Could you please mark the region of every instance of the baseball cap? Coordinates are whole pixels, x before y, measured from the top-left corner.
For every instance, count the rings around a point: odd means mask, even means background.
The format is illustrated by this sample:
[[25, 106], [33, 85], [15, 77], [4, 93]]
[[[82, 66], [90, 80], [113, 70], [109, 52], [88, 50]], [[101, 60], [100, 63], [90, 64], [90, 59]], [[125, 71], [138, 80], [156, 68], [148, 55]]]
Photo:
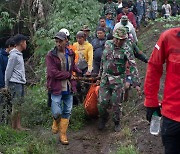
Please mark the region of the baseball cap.
[[54, 39], [58, 39], [63, 40], [67, 39], [67, 37], [65, 33], [63, 32], [58, 32], [54, 37]]

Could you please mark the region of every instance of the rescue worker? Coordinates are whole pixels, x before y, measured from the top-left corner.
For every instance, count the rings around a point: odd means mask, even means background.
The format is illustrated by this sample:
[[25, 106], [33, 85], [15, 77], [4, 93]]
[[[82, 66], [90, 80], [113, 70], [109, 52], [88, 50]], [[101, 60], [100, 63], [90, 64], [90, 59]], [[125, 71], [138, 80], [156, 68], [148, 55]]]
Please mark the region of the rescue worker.
[[117, 22], [119, 22], [122, 16], [124, 16], [124, 15], [128, 17], [129, 20], [133, 25], [136, 30], [137, 25], [136, 27], [136, 20], [135, 15], [131, 12], [129, 12], [128, 4], [125, 2], [123, 4], [123, 8], [122, 13], [118, 14], [117, 18]]
[[60, 137], [59, 138], [62, 144], [69, 144], [67, 137], [67, 130], [71, 113], [73, 101], [73, 95], [72, 93], [74, 88], [75, 88], [71, 81], [72, 73], [72, 71], [77, 72], [79, 71], [75, 65], [74, 60], [74, 53], [70, 50], [67, 47], [67, 38], [66, 34], [62, 32], [58, 32], [54, 37], [56, 45], [54, 49], [49, 52], [46, 57], [47, 75], [47, 86], [48, 90], [51, 94], [51, 109], [53, 117], [53, 119], [52, 132], [55, 134], [59, 132], [60, 133]]
[[97, 33], [97, 29], [102, 28], [104, 29], [106, 36], [106, 38], [109, 34], [113, 33], [112, 32], [111, 28], [107, 27], [106, 22], [106, 17], [100, 17], [99, 22], [99, 24], [96, 29], [96, 32], [95, 36]]
[[104, 6], [103, 9], [102, 16], [104, 16], [106, 12], [110, 10], [112, 13], [112, 18], [115, 19], [117, 14], [118, 5], [114, 2], [111, 0], [107, 0], [107, 2]]
[[92, 37], [90, 35], [90, 31], [91, 31], [89, 27], [87, 26], [89, 25], [84, 25], [81, 30], [82, 31], [85, 33], [86, 39], [90, 44], [92, 41]]
[[127, 32], [130, 34], [132, 34], [133, 38], [133, 40], [135, 43], [139, 41], [138, 40], [137, 38], [135, 29], [131, 22], [129, 22], [128, 17], [125, 15], [124, 14], [121, 18], [120, 22], [117, 23], [114, 28], [114, 31], [118, 28], [122, 26], [127, 27], [128, 27], [129, 31]]
[[106, 41], [106, 37], [105, 33], [104, 28], [98, 28], [96, 34], [97, 36], [94, 40], [93, 38], [92, 44], [94, 53], [93, 54], [93, 74], [97, 74], [98, 75], [100, 67], [102, 54], [104, 49], [104, 46]]
[[76, 56], [75, 63], [76, 63], [78, 68], [82, 71], [83, 74], [90, 75], [92, 71], [93, 67], [93, 48], [91, 44], [87, 41], [86, 40], [86, 36], [84, 32], [83, 31], [79, 31], [76, 35], [77, 42], [72, 45], [76, 48], [75, 54]]
[[115, 25], [115, 21], [112, 17], [113, 13], [111, 10], [106, 10], [105, 15], [106, 19], [106, 23], [107, 27], [108, 27], [112, 30], [113, 30]]
[[[152, 115], [155, 111], [160, 115], [163, 115], [162, 120], [163, 118], [161, 133], [162, 137], [162, 141], [165, 148], [165, 154], [180, 154], [180, 51], [180, 27], [172, 28], [164, 32], [160, 35], [159, 39], [156, 44], [149, 60], [146, 74], [144, 86], [145, 98], [144, 104], [147, 109], [146, 117], [149, 122], [151, 121]], [[166, 73], [164, 91], [162, 103], [158, 100], [158, 95], [160, 83], [160, 79], [163, 73], [163, 66], [166, 62]], [[162, 110], [160, 107], [160, 102], [162, 106]], [[161, 114], [160, 111], [161, 110]]]
[[101, 78], [99, 93], [99, 101], [98, 105], [99, 115], [99, 123], [98, 127], [100, 131], [101, 130], [105, 128], [105, 125], [108, 119], [108, 114], [107, 110], [112, 104], [113, 115], [113, 119], [115, 126], [114, 130], [116, 131], [120, 131], [120, 108], [122, 100], [122, 95], [124, 91], [125, 66], [127, 61], [129, 62], [131, 74], [132, 76], [133, 85], [134, 87], [139, 86], [139, 81], [138, 72], [135, 61], [131, 46], [127, 44], [127, 39], [128, 37], [126, 29], [122, 27], [122, 28], [115, 29], [117, 30], [113, 33], [113, 40], [108, 40], [105, 45], [105, 49], [103, 53], [101, 67], [99, 75]]

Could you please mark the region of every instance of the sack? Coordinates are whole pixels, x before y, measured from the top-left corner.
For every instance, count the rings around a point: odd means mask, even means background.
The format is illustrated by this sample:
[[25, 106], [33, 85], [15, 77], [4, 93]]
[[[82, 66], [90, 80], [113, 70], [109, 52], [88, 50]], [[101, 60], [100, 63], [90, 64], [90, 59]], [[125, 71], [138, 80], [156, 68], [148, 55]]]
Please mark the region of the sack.
[[88, 66], [88, 65], [86, 60], [82, 58], [80, 59], [79, 60], [77, 64], [77, 66], [80, 70], [84, 70], [89, 67]]
[[98, 100], [98, 94], [99, 86], [95, 85], [97, 84], [92, 84], [87, 94], [83, 104], [86, 112], [87, 114], [88, 115], [94, 117], [96, 117], [98, 114], [98, 110], [97, 106]]

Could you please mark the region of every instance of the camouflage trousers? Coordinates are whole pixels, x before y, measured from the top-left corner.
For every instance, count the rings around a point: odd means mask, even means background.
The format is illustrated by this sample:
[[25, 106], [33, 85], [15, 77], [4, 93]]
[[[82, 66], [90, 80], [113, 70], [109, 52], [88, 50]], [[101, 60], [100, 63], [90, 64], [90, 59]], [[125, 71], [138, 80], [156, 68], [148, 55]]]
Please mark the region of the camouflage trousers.
[[112, 107], [113, 115], [113, 120], [114, 122], [118, 122], [120, 121], [120, 117], [121, 105], [123, 97], [124, 88], [123, 84], [113, 84], [109, 85], [110, 84], [106, 85], [100, 86], [99, 93], [99, 101], [98, 105], [99, 115], [100, 117], [105, 118], [106, 115], [107, 117], [107, 108], [108, 110], [111, 106]]

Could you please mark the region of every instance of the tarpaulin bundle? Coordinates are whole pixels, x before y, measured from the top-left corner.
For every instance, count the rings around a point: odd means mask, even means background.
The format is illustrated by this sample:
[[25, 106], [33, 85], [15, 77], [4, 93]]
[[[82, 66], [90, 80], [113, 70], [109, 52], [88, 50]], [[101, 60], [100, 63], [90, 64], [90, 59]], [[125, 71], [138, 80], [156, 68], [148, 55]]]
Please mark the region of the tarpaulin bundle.
[[90, 87], [90, 88], [87, 94], [83, 104], [84, 104], [85, 112], [86, 110], [87, 115], [94, 117], [98, 115], [98, 110], [97, 106], [98, 100], [98, 94], [99, 86], [95, 85], [97, 84], [92, 84]]

